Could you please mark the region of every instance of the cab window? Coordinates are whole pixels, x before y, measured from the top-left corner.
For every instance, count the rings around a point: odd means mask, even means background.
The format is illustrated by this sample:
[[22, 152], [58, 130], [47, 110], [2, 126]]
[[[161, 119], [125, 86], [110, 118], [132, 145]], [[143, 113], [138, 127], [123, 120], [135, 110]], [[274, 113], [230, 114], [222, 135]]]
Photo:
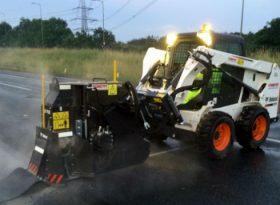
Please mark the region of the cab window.
[[182, 42], [178, 44], [177, 45], [175, 48], [173, 58], [173, 64], [179, 64], [184, 65], [186, 62], [189, 56], [188, 51], [191, 51], [198, 46], [198, 44], [194, 42]]
[[214, 49], [225, 52], [233, 54], [242, 56], [243, 54], [242, 47], [239, 43], [225, 42], [219, 42], [214, 45]]

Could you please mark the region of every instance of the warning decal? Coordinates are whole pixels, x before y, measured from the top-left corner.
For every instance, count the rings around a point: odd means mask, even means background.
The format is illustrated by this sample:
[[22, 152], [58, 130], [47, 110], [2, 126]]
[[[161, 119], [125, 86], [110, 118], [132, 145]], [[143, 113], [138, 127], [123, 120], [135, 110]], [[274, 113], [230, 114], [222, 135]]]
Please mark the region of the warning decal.
[[108, 85], [108, 94], [109, 96], [113, 96], [118, 94], [118, 85], [116, 84], [110, 84], [112, 85]]
[[54, 112], [53, 115], [53, 129], [56, 130], [64, 129], [68, 129], [70, 128], [69, 117], [69, 112], [67, 111], [65, 112]]

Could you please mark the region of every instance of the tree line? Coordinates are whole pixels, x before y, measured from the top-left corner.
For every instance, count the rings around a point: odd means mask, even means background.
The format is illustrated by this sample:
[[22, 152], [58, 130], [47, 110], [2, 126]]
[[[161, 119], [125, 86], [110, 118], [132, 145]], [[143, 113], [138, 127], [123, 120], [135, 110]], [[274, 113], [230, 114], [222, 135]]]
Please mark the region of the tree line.
[[[103, 48], [103, 29], [101, 28], [94, 29], [93, 34], [89, 34], [80, 32], [73, 33], [68, 26], [66, 21], [58, 18], [51, 18], [47, 20], [33, 19], [31, 20], [23, 18], [20, 21], [19, 25], [15, 26], [14, 28], [6, 22], [2, 22], [0, 25], [0, 47], [28, 47], [35, 48], [40, 47], [51, 48], [55, 47], [78, 48]], [[116, 42], [115, 37], [110, 31], [104, 30], [104, 38], [106, 43], [106, 47], [111, 48]]]
[[266, 49], [275, 50], [279, 51], [280, 49], [280, 18], [275, 18], [269, 22], [261, 29], [258, 32], [254, 33], [250, 32], [244, 36], [246, 43], [247, 47], [249, 50]]
[[[51, 48], [55, 47], [76, 48], [95, 48], [100, 49], [104, 47], [103, 42], [103, 29], [101, 28], [94, 29], [92, 34], [90, 34], [79, 32], [74, 33], [68, 26], [66, 21], [58, 18], [51, 18], [47, 20], [33, 19], [31, 20], [22, 18], [17, 26], [13, 27], [6, 22], [2, 22], [0, 25], [0, 47], [28, 47], [35, 48], [40, 47]], [[255, 33], [250, 32], [247, 34], [243, 34], [248, 50], [254, 50], [262, 48], [267, 49], [280, 50], [280, 18], [275, 18], [269, 22], [261, 29]], [[110, 31], [104, 30], [105, 47], [120, 50], [126, 50], [143, 51], [150, 47], [164, 47], [164, 38], [150, 36], [143, 38], [131, 40], [126, 43], [116, 41], [114, 34]], [[43, 28], [43, 37], [42, 34], [42, 26]]]

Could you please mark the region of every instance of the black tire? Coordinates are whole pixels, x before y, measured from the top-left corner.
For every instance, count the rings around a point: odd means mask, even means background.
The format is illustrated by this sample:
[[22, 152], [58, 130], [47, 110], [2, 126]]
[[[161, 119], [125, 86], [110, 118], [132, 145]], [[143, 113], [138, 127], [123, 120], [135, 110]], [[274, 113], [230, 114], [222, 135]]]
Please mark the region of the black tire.
[[231, 117], [225, 113], [221, 112], [210, 112], [203, 117], [198, 125], [197, 132], [199, 143], [203, 150], [207, 151], [211, 158], [218, 159], [222, 159], [226, 157], [230, 151], [232, 147], [235, 134], [235, 128], [234, 123]]
[[240, 119], [236, 124], [236, 135], [238, 143], [245, 148], [254, 149], [256, 149], [261, 146], [261, 145], [266, 139], [269, 131], [270, 125], [270, 118], [268, 113], [267, 110], [261, 107], [257, 106], [252, 106], [248, 107], [244, 107], [240, 117]]

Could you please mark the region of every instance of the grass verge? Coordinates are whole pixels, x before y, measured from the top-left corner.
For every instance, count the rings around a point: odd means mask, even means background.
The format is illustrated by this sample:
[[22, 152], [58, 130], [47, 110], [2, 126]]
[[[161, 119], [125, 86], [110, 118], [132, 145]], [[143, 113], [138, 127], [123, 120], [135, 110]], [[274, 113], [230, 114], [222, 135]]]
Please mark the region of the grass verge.
[[142, 60], [145, 53], [129, 52], [123, 52], [107, 50], [103, 51], [90, 49], [39, 49], [21, 48], [23, 49], [15, 48], [2, 48], [0, 51], [0, 69], [28, 72], [42, 73], [61, 76], [65, 76], [89, 79], [96, 77], [102, 77], [108, 79], [113, 79], [113, 61], [117, 60], [117, 68], [119, 75], [119, 80], [130, 80], [135, 83], [139, 80], [142, 69]]
[[[145, 53], [137, 52], [126, 52], [107, 50], [103, 51], [91, 49], [42, 49], [20, 48], [0, 48], [0, 69], [28, 72], [43, 73], [53, 75], [89, 79], [96, 77], [101, 77], [109, 80], [113, 78], [113, 60], [117, 61], [119, 77], [118, 80], [122, 81], [129, 80], [135, 83], [139, 81], [142, 70], [142, 61]], [[249, 54], [251, 58], [273, 62], [280, 64], [280, 53], [266, 50], [260, 50]]]
[[280, 52], [273, 51], [267, 50], [258, 50], [258, 51], [250, 53], [250, 57], [254, 59], [262, 60], [276, 63], [280, 66]]

